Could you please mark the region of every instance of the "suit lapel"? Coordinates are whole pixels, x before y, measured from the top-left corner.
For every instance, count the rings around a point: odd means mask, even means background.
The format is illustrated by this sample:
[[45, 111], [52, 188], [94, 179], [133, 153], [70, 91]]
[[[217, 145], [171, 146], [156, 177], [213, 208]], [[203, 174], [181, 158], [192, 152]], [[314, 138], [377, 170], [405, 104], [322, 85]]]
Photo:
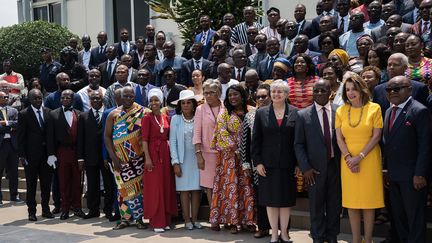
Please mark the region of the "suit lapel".
[[318, 112], [316, 108], [315, 103], [312, 108], [310, 110], [310, 114], [312, 121], [312, 122], [316, 127], [317, 131], [320, 131], [318, 136], [324, 141], [325, 143], [322, 129], [318, 116]]
[[[29, 114], [29, 115], [33, 121], [37, 128], [38, 127], [41, 131], [42, 129], [40, 125], [37, 117], [31, 106], [30, 106], [27, 111]], [[45, 118], [45, 113], [44, 116]], [[43, 110], [42, 111], [43, 113]]]
[[63, 109], [61, 108], [60, 110], [59, 119], [65, 128], [68, 133], [70, 133], [70, 127], [66, 119]]
[[407, 115], [407, 111], [410, 107], [412, 103], [412, 100], [410, 100], [405, 106], [401, 112], [400, 112], [398, 116], [394, 122], [394, 123], [390, 132], [391, 137], [395, 132], [401, 125], [405, 120]]
[[383, 132], [384, 138], [388, 139], [389, 133], [389, 119], [391, 111], [391, 109], [387, 109], [385, 113], [384, 124], [384, 129], [383, 127], [384, 131]]

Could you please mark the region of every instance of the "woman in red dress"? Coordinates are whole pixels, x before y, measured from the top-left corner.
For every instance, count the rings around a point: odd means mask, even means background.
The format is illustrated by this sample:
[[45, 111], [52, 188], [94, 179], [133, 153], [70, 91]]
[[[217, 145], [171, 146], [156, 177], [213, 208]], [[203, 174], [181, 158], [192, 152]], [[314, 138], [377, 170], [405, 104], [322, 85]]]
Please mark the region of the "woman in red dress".
[[174, 176], [171, 165], [169, 145], [168, 143], [169, 137], [169, 121], [168, 117], [160, 112], [161, 102], [163, 99], [162, 91], [158, 89], [153, 89], [148, 92], [149, 105], [152, 111], [151, 113], [147, 113], [143, 119], [142, 124], [142, 144], [145, 155], [145, 168], [143, 176], [143, 190], [144, 218], [149, 219], [151, 225], [156, 233], [160, 233], [170, 229], [171, 217], [177, 214], [177, 210], [176, 195], [174, 181]]

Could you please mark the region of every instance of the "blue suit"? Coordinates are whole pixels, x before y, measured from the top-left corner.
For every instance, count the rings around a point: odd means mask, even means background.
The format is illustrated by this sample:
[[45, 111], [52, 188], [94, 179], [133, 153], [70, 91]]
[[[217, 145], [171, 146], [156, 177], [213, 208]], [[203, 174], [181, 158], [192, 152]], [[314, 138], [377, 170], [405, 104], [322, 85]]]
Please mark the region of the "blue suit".
[[[202, 56], [206, 59], [208, 59], [209, 54], [212, 47], [212, 41], [213, 37], [216, 32], [216, 31], [210, 28], [209, 31], [206, 41], [206, 42], [203, 46], [203, 52]], [[195, 36], [194, 42], [197, 43], [197, 42], [201, 42], [201, 37], [202, 39], [203, 31]]]
[[[44, 104], [45, 106], [46, 107], [52, 110], [54, 110], [61, 107], [62, 106], [60, 100], [61, 92], [57, 90], [57, 91], [54, 92], [48, 95]], [[73, 108], [74, 108], [80, 111], [83, 111], [83, 104], [81, 98], [78, 94], [75, 93], [74, 95]]]
[[[142, 106], [147, 107], [148, 105], [148, 100], [143, 100], [143, 95], [142, 90], [143, 86], [141, 85], [137, 85], [135, 89], [135, 102], [141, 105]], [[146, 98], [149, 91], [150, 90], [157, 87], [149, 83], [146, 86]]]

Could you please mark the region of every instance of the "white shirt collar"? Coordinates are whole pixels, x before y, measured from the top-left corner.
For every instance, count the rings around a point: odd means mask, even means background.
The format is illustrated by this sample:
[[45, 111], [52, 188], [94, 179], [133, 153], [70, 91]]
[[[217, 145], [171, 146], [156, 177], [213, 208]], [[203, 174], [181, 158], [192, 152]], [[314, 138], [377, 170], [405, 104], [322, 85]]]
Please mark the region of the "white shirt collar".
[[[62, 110], [66, 109], [65, 108], [62, 104]], [[70, 107], [73, 109], [73, 106]], [[66, 112], [70, 112], [72, 111], [68, 111]]]
[[299, 22], [296, 23], [300, 26], [305, 22], [305, 21], [305, 19]]
[[329, 101], [325, 106], [322, 106], [318, 104], [318, 103], [314, 102], [315, 106], [317, 111], [319, 111], [324, 107], [329, 111], [331, 111], [331, 105]]
[[193, 60], [195, 64], [198, 60], [200, 64], [202, 63], [203, 59], [203, 57], [201, 57], [201, 58], [197, 60], [195, 59], [193, 59]]
[[[103, 113], [104, 109], [105, 110], [103, 105], [98, 111], [98, 112]], [[93, 115], [96, 111], [97, 110], [92, 107], [91, 109], [92, 109], [93, 113]]]
[[334, 16], [335, 12], [335, 10], [333, 9], [331, 10], [327, 12], [328, 11], [323, 11], [322, 16], [324, 16], [328, 14], [326, 13], [330, 13], [331, 16]]
[[41, 111], [42, 114], [42, 106], [38, 109], [36, 109], [32, 104], [31, 107], [35, 114], [37, 114], [37, 111]]

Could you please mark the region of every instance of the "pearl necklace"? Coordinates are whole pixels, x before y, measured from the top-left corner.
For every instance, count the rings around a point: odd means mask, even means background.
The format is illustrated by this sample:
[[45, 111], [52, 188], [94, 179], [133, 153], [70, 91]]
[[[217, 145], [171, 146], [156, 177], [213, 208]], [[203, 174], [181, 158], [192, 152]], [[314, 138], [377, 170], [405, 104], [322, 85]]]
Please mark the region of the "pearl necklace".
[[193, 123], [194, 121], [194, 117], [191, 118], [193, 119], [189, 119], [189, 120], [185, 118], [183, 112], [182, 114], [182, 120], [183, 118], [184, 122], [189, 123]]
[[161, 122], [160, 124], [155, 114], [154, 117], [154, 118], [157, 124], [160, 128], [160, 132], [161, 134], [164, 133], [164, 119], [161, 114]]

